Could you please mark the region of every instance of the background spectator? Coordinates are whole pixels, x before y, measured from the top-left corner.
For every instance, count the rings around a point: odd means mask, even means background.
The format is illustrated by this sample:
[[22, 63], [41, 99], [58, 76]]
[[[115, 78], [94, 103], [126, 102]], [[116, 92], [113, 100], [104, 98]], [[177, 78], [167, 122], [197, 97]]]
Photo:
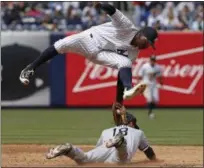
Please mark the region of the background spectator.
[[[91, 2], [82, 1], [82, 2], [46, 2], [40, 1], [32, 2], [28, 1], [26, 2], [1, 2], [1, 18], [2, 16], [1, 28], [4, 30], [42, 30], [55, 31], [78, 30], [86, 29], [92, 26], [99, 24], [104, 23], [110, 20], [102, 10], [95, 9]], [[137, 27], [146, 26], [146, 25], [155, 27], [159, 30], [186, 30], [203, 31], [203, 2], [160, 2], [156, 1], [152, 2], [145, 2], [136, 1], [132, 2], [126, 2], [122, 3], [116, 2], [108, 2], [113, 4], [129, 17]]]

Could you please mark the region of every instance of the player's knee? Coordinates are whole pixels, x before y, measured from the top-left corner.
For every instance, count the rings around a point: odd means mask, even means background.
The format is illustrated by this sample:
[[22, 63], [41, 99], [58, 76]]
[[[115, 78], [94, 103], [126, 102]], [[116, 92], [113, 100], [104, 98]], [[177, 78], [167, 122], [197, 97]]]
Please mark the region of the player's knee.
[[67, 46], [65, 46], [63, 41], [65, 40], [61, 39], [57, 41], [54, 43], [54, 46], [56, 50], [59, 54], [63, 54], [67, 51], [65, 51], [66, 47]]
[[127, 58], [127, 59], [122, 60], [119, 64], [118, 66], [118, 70], [119, 69], [126, 67], [130, 67], [131, 69], [132, 65], [132, 61], [131, 60]]

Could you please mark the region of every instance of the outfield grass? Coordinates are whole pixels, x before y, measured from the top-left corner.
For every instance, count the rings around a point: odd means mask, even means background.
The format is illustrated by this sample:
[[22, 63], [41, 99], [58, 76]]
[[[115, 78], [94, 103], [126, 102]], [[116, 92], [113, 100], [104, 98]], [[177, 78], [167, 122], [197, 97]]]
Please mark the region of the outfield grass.
[[[1, 110], [2, 122], [2, 143], [32, 143], [45, 144], [70, 142], [76, 144], [95, 144], [102, 130], [113, 126], [112, 113], [108, 110], [82, 110], [58, 109], [60, 110], [52, 109], [42, 109], [30, 110]], [[170, 109], [168, 110], [160, 109], [156, 111], [156, 120], [149, 120], [147, 116], [146, 110], [141, 110], [137, 109], [135, 110], [128, 110], [133, 114], [137, 116], [139, 126], [143, 129], [151, 144], [158, 144], [162, 145], [166, 144], [171, 145], [203, 145], [203, 113], [202, 109]]]

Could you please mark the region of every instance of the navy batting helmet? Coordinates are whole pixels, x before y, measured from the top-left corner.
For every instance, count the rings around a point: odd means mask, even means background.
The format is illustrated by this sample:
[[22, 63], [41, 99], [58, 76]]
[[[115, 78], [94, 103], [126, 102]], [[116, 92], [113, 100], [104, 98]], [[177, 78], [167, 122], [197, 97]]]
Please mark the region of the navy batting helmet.
[[135, 116], [130, 113], [127, 112], [126, 115], [127, 121], [128, 123], [127, 124], [131, 123], [129, 122], [133, 122], [134, 125], [136, 129], [139, 129], [138, 125], [136, 124], [137, 120]]

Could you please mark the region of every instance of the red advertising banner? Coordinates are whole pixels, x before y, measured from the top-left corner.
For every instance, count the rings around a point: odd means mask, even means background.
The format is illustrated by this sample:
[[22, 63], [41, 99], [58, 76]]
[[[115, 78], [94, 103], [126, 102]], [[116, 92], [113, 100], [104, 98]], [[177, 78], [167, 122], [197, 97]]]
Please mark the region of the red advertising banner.
[[[156, 49], [155, 53], [157, 57], [158, 63], [162, 67], [162, 71], [164, 79], [164, 84], [159, 93], [160, 100], [159, 103], [160, 106], [199, 106], [203, 105], [203, 34], [191, 32], [184, 33], [173, 32], [169, 33], [160, 33], [159, 39], [156, 43]], [[66, 104], [69, 106], [86, 106], [93, 107], [110, 105], [114, 102], [116, 93], [117, 70], [94, 64], [90, 62], [83, 57], [73, 53], [69, 53], [66, 58]], [[148, 57], [153, 53], [152, 49], [148, 49], [140, 52], [139, 56], [132, 66], [133, 78], [133, 83], [136, 84], [139, 70], [144, 63], [148, 61]], [[146, 104], [144, 96], [140, 95], [130, 100], [125, 101], [125, 104], [131, 106], [142, 106]]]

